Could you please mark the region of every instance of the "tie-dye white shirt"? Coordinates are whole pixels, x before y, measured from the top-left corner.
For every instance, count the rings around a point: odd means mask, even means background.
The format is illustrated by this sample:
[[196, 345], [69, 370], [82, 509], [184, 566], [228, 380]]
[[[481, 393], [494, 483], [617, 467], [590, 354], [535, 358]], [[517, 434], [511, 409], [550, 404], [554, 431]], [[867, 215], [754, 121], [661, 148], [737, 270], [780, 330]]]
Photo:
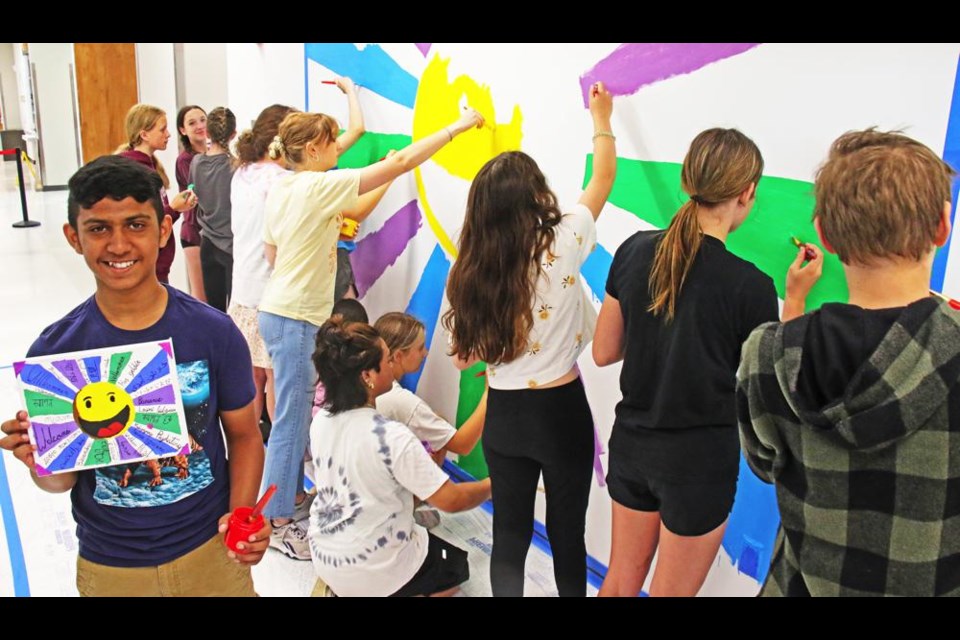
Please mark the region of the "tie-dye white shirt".
[[567, 213], [556, 227], [554, 243], [541, 258], [542, 273], [537, 284], [533, 310], [533, 325], [529, 335], [526, 352], [511, 362], [498, 365], [488, 365], [487, 372], [490, 388], [505, 390], [535, 388], [559, 378], [571, 370], [585, 347], [592, 339], [597, 317], [597, 313], [582, 281], [580, 269], [596, 245], [596, 223], [588, 207], [579, 203]]
[[316, 476], [317, 496], [311, 508], [309, 535], [311, 554], [316, 573], [338, 596], [389, 596], [411, 580], [426, 559], [428, 546], [427, 530], [415, 522], [413, 516], [413, 497], [425, 499], [434, 494], [448, 479], [445, 473], [435, 464], [411, 430], [401, 423], [384, 418], [373, 409], [364, 407], [332, 415], [322, 409], [314, 418], [311, 428], [311, 447]]

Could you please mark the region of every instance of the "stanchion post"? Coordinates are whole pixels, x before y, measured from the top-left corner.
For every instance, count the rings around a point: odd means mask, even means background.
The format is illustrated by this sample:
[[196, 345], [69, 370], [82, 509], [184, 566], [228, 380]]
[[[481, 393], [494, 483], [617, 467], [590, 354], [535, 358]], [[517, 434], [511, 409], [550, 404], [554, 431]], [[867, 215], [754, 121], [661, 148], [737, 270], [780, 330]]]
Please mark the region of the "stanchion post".
[[28, 219], [27, 203], [22, 162], [22, 150], [16, 147], [16, 162], [23, 220], [11, 224], [15, 228], [27, 228], [40, 226], [41, 222]]

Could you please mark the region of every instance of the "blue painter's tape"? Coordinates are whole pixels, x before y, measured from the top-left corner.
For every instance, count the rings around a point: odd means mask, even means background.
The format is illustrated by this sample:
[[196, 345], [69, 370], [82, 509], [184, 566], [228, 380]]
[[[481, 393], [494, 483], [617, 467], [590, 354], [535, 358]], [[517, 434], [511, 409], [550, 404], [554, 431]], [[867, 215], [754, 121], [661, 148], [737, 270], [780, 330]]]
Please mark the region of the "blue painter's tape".
[[605, 296], [605, 286], [612, 262], [613, 258], [609, 251], [602, 246], [597, 244], [595, 249], [581, 267], [581, 273], [587, 282], [593, 292], [594, 296], [602, 302]]
[[306, 58], [324, 66], [337, 74], [350, 77], [355, 83], [392, 101], [412, 109], [415, 103], [418, 81], [414, 76], [405, 70], [378, 45], [368, 45], [360, 50], [351, 43], [306, 43], [305, 48]]
[[24, 556], [16, 516], [14, 509], [4, 462], [4, 456], [0, 454], [0, 508], [12, 571], [14, 595], [18, 597], [30, 597], [30, 591]]
[[[943, 158], [954, 169], [960, 171], [960, 60], [958, 60], [958, 66], [956, 74], [944, 147]], [[952, 240], [948, 239], [947, 243], [936, 252], [931, 279], [931, 288], [937, 291], [942, 291], [945, 279], [947, 262]], [[955, 222], [958, 199], [958, 193], [960, 193], [960, 176], [954, 179], [951, 191], [952, 208], [951, 213], [951, 223]]]
[[757, 478], [741, 455], [738, 485], [733, 508], [722, 543], [723, 548], [741, 573], [748, 575], [762, 584], [768, 572], [773, 546], [780, 521], [774, 486], [763, 482]]
[[[438, 322], [448, 273], [451, 265], [441, 246], [437, 244], [422, 274], [416, 289], [413, 294], [405, 312], [420, 320], [425, 326], [426, 346], [431, 345], [434, 331]], [[422, 367], [418, 371], [406, 374], [401, 378], [400, 383], [405, 389], [415, 392], [423, 371]]]

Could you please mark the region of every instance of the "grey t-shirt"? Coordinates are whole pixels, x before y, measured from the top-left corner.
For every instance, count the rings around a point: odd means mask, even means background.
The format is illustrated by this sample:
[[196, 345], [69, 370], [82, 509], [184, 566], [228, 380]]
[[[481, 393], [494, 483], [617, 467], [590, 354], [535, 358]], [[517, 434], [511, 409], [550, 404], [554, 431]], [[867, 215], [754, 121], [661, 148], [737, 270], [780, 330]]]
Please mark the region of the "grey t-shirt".
[[199, 154], [192, 159], [189, 174], [189, 181], [194, 184], [194, 191], [198, 199], [196, 213], [203, 237], [208, 239], [218, 248], [232, 255], [233, 234], [231, 228], [231, 202], [230, 195], [233, 170], [230, 154], [213, 155]]

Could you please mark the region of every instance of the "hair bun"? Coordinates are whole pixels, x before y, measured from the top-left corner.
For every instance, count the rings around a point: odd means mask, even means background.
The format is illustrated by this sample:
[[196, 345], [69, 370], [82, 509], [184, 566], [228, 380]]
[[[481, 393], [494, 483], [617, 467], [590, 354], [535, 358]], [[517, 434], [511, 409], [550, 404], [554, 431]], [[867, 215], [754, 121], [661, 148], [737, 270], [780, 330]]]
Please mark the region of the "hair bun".
[[270, 143], [268, 147], [268, 153], [271, 159], [279, 159], [284, 153], [284, 146], [282, 138], [277, 134]]

